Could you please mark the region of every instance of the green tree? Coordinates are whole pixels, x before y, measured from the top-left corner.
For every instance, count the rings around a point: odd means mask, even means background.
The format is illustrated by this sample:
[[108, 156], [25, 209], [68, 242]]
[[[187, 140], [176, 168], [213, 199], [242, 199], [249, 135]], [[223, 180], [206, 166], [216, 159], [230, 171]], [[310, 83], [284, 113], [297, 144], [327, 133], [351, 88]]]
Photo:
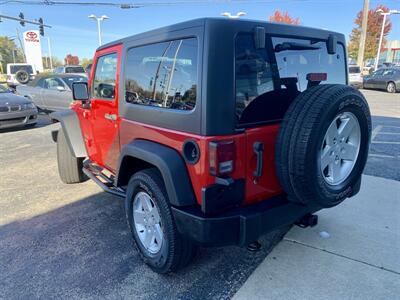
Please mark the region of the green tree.
[[[367, 31], [364, 58], [367, 59], [375, 58], [378, 48], [383, 19], [383, 16], [379, 13], [377, 13], [377, 10], [381, 9], [386, 12], [390, 9], [382, 5], [376, 6], [376, 8], [369, 10], [368, 14]], [[349, 57], [356, 58], [358, 55], [359, 44], [361, 32], [362, 16], [362, 10], [357, 15], [355, 21], [356, 27], [353, 28], [350, 36], [350, 40], [348, 46]], [[388, 17], [384, 28], [384, 36], [382, 44], [382, 48], [384, 48], [386, 43], [386, 39], [385, 38], [389, 33], [392, 27], [392, 25]]]
[[92, 61], [94, 60], [86, 58], [82, 58], [81, 61], [81, 65], [85, 68], [90, 64], [92, 64]]
[[[18, 48], [13, 39], [11, 39], [6, 36], [0, 36], [0, 54], [1, 62], [0, 60], [1, 67], [4, 72], [6, 71], [6, 66], [8, 63], [12, 63], [14, 62], [14, 58], [15, 57], [15, 61], [16, 63], [20, 63], [24, 61], [23, 54], [20, 48]], [[13, 53], [14, 51], [14, 56], [13, 58]]]

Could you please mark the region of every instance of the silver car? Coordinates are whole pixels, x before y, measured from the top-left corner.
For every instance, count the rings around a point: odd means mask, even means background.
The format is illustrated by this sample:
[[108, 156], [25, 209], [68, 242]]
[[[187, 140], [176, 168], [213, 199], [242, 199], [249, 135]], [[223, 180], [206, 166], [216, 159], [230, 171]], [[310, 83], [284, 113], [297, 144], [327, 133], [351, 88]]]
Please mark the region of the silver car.
[[17, 86], [17, 94], [24, 96], [32, 100], [38, 108], [44, 111], [56, 111], [69, 108], [70, 105], [73, 100], [72, 93], [72, 82], [88, 81], [85, 76], [68, 74], [50, 74], [48, 75], [42, 75], [37, 77], [27, 85], [23, 85]]
[[8, 89], [1, 85], [0, 86], [0, 129], [15, 127], [34, 126], [37, 122], [37, 117], [38, 111], [36, 107], [33, 102], [26, 98], [14, 94]]
[[370, 89], [385, 90], [389, 93], [393, 93], [400, 92], [400, 68], [393, 67], [391, 68], [385, 68], [379, 69], [368, 76], [364, 76], [363, 87], [366, 89]]

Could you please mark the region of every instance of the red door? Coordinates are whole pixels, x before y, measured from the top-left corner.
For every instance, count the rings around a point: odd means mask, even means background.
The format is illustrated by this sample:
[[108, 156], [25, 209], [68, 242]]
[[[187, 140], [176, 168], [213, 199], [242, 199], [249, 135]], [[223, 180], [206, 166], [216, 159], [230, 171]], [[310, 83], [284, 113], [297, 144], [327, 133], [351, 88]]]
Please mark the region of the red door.
[[246, 201], [249, 203], [261, 201], [282, 193], [282, 189], [277, 179], [275, 165], [275, 144], [280, 125], [278, 124], [246, 129], [246, 157], [247, 161], [246, 176]]
[[88, 150], [90, 159], [96, 163], [112, 171], [116, 170], [116, 166], [120, 151], [119, 140], [118, 92], [121, 54], [121, 44], [95, 52], [94, 63], [89, 84], [90, 94], [90, 109], [83, 112], [83, 117], [88, 121], [90, 136], [85, 136], [86, 143]]

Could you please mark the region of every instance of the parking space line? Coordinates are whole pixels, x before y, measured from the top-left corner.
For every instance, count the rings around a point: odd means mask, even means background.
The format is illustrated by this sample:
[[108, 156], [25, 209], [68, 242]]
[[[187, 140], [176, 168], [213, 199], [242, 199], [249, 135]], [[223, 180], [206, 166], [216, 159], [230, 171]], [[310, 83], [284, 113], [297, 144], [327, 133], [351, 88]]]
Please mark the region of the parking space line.
[[380, 131], [379, 134], [388, 135], [400, 135], [400, 132], [384, 132]]
[[380, 154], [376, 154], [372, 153], [368, 155], [371, 157], [384, 158], [396, 158], [396, 156], [386, 155]]
[[383, 127], [382, 125], [379, 125], [375, 127], [372, 131], [371, 137], [371, 141], [374, 141], [374, 139], [376, 136], [380, 131]]
[[373, 141], [370, 143], [375, 144], [389, 144], [400, 145], [400, 142], [396, 142], [380, 141]]

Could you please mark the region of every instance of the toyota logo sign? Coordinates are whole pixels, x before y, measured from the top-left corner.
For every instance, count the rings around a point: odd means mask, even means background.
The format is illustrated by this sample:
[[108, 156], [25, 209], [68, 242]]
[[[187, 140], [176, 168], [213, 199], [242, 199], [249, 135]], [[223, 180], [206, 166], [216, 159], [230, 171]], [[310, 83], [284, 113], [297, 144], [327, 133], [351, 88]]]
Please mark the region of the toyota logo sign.
[[25, 40], [28, 42], [39, 42], [38, 35], [36, 32], [33, 31], [29, 31], [25, 33]]
[[27, 32], [26, 35], [28, 38], [33, 39], [37, 38], [37, 34], [36, 33], [31, 31], [32, 32]]

